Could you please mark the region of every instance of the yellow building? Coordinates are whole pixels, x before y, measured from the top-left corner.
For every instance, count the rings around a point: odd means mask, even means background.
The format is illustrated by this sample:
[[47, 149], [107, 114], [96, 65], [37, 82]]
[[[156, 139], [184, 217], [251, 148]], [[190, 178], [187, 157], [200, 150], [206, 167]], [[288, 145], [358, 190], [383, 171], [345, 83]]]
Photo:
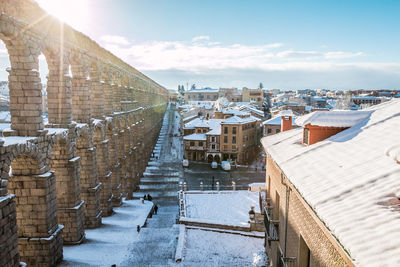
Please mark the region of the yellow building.
[[258, 107], [260, 108], [262, 107], [263, 99], [263, 93], [262, 89], [249, 89], [245, 87], [243, 87], [242, 92], [242, 101], [245, 102], [255, 102]]

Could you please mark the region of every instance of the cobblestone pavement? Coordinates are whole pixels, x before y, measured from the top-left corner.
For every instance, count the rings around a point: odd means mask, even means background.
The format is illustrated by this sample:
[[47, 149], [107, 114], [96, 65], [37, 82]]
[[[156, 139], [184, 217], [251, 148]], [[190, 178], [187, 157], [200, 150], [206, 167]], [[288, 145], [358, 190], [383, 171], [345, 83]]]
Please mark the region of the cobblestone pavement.
[[[142, 197], [146, 194], [150, 194], [153, 198], [153, 202], [159, 206], [158, 214], [148, 219], [147, 226], [141, 229], [138, 239], [129, 246], [130, 257], [122, 263], [123, 266], [166, 266], [173, 265], [179, 229], [175, 224], [178, 213], [177, 198], [177, 193], [180, 177], [184, 177], [181, 162], [183, 153], [182, 148], [182, 140], [178, 133], [180, 119], [175, 107], [171, 106], [167, 111], [157, 144], [154, 149], [154, 153], [140, 182], [140, 190], [134, 193], [134, 197]], [[176, 132], [177, 136], [173, 136]]]

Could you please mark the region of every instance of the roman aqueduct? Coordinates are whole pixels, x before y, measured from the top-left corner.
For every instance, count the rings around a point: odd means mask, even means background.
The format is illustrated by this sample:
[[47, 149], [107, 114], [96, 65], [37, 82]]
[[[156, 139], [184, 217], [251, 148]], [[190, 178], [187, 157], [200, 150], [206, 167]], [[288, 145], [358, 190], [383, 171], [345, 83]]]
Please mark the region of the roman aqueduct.
[[[52, 266], [62, 260], [63, 243], [76, 244], [82, 241], [85, 229], [99, 227], [103, 217], [111, 215], [113, 207], [120, 205], [123, 197], [130, 198], [137, 185], [160, 129], [167, 104], [167, 90], [100, 46], [83, 34], [60, 22], [47, 14], [35, 2], [28, 0], [0, 0], [0, 39], [5, 43], [10, 59], [9, 79], [11, 127], [3, 130], [3, 136], [0, 140], [0, 266], [19, 266], [21, 261], [31, 266]], [[38, 57], [41, 53], [45, 55], [49, 70], [47, 81], [48, 120], [42, 114], [42, 83], [38, 70]]]

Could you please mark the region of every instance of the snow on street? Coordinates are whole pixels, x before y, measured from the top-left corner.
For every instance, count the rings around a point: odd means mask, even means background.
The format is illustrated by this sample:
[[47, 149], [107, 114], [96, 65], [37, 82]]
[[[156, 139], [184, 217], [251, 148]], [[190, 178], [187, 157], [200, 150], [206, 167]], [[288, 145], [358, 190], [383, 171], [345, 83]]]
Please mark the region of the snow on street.
[[190, 229], [186, 228], [186, 238], [183, 250], [183, 259], [180, 266], [230, 266], [258, 266], [259, 261], [264, 262], [265, 258], [261, 255], [265, 254], [263, 248], [264, 239], [226, 233], [221, 233], [196, 229]]
[[100, 228], [94, 229], [85, 229], [86, 241], [79, 245], [69, 246], [64, 246], [64, 261], [58, 266], [111, 266], [113, 263], [120, 267], [120, 263], [128, 256], [128, 245], [138, 238], [137, 225], [141, 226], [144, 224], [153, 204], [152, 202], [147, 201], [143, 204], [138, 200], [124, 200], [122, 206], [113, 208], [115, 213], [111, 216], [102, 219], [103, 224]]

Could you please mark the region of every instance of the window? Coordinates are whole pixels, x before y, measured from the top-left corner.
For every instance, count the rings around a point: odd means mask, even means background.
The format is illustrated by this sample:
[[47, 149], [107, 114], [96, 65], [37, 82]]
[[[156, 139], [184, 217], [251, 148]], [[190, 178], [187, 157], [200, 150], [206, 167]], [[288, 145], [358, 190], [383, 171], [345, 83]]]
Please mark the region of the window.
[[236, 134], [236, 127], [233, 127], [232, 129], [232, 133], [235, 134]]
[[207, 99], [210, 99], [210, 95], [207, 95]]
[[227, 148], [227, 145], [224, 145], [224, 149], [226, 152]]
[[224, 136], [224, 143], [228, 143], [228, 137], [226, 136]]
[[215, 137], [214, 136], [210, 138], [210, 142], [216, 142], [216, 139], [215, 141], [216, 137]]
[[279, 133], [280, 131], [280, 129], [276, 129], [276, 133]]
[[232, 139], [232, 143], [235, 144], [236, 144], [236, 136], [233, 136]]
[[272, 133], [272, 129], [270, 128], [268, 128], [267, 131], [268, 134], [271, 134]]
[[199, 141], [198, 144], [199, 146], [203, 146], [203, 142], [201, 141]]
[[224, 134], [228, 134], [228, 127], [224, 127]]
[[190, 146], [194, 146], [195, 145], [194, 141], [191, 141], [190, 144]]
[[215, 150], [216, 149], [214, 143], [212, 146], [211, 144], [211, 149]]
[[208, 130], [207, 129], [203, 129], [203, 133], [206, 133]]

